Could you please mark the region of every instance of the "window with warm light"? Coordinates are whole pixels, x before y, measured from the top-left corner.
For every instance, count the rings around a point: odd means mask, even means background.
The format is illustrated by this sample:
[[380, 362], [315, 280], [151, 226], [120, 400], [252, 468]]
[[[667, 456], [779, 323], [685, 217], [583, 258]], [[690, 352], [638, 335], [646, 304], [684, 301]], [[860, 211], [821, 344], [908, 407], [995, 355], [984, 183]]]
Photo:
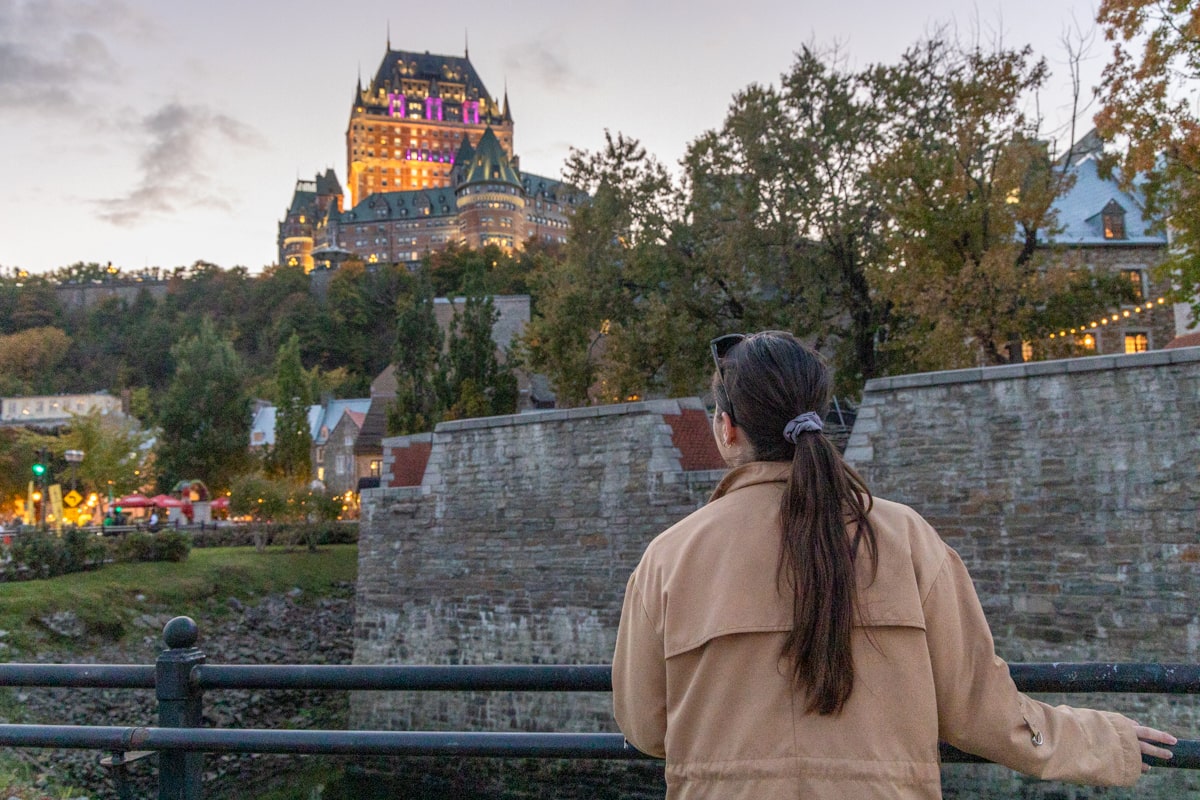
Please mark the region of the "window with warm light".
[[1125, 349], [1125, 353], [1139, 353], [1148, 351], [1149, 347], [1149, 343], [1148, 334], [1144, 332], [1127, 332], [1124, 337]]
[[1133, 288], [1134, 298], [1136, 302], [1141, 302], [1145, 296], [1145, 271], [1141, 269], [1121, 269], [1121, 277], [1129, 281]]
[[1114, 200], [1110, 200], [1101, 213], [1104, 235], [1104, 239], [1127, 239], [1125, 223], [1125, 210]]

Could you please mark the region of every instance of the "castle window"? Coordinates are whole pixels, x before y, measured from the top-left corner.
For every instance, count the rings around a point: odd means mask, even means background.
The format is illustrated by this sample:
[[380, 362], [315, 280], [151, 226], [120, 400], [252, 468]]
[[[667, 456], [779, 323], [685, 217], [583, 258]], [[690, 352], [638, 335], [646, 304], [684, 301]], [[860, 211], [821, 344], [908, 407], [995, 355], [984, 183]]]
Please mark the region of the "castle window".
[[1149, 341], [1147, 332], [1127, 332], [1124, 337], [1125, 353], [1139, 353], [1148, 351], [1149, 347]]
[[1110, 200], [1101, 213], [1104, 235], [1104, 239], [1126, 239], [1125, 210], [1114, 200]]

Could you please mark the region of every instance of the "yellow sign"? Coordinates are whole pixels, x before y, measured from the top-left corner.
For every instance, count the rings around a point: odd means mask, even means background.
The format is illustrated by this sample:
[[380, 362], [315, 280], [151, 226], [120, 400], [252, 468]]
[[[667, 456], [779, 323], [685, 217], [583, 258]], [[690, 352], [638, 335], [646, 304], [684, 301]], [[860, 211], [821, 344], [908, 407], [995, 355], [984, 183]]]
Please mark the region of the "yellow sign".
[[52, 484], [49, 488], [51, 514], [47, 514], [47, 522], [53, 522], [56, 530], [61, 532], [63, 519], [63, 498], [60, 484]]
[[63, 498], [63, 502], [67, 505], [72, 508], [76, 507], [84, 498], [79, 493], [74, 490], [70, 490]]

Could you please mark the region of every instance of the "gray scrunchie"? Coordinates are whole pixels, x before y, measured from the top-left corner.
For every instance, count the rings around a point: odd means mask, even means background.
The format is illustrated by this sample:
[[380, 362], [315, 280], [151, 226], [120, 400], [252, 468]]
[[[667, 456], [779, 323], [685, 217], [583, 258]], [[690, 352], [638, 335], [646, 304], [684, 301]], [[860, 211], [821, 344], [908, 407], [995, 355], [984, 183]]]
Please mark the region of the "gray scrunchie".
[[823, 424], [819, 415], [813, 411], [808, 411], [792, 419], [784, 429], [783, 435], [791, 444], [796, 444], [800, 434], [806, 432], [822, 432]]

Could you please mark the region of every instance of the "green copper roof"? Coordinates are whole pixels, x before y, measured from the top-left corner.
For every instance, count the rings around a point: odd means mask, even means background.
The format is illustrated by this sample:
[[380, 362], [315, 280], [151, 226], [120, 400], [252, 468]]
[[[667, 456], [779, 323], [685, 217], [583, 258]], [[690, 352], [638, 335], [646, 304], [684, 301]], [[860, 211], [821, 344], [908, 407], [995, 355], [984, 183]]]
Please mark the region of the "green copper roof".
[[508, 158], [491, 128], [487, 127], [466, 169], [463, 185], [469, 185], [475, 183], [506, 183], [521, 187], [521, 179]]

